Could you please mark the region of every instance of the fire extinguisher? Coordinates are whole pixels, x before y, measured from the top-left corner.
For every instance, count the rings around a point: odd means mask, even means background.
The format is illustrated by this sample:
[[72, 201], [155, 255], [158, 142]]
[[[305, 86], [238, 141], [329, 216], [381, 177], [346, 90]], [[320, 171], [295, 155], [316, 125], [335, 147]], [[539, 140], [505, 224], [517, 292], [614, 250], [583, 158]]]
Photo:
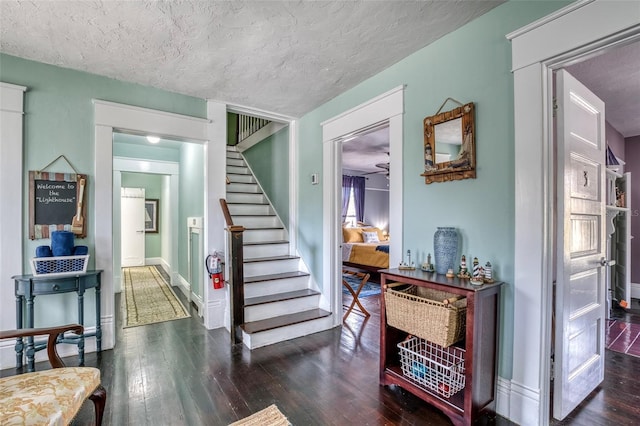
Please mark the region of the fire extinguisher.
[[224, 288], [224, 283], [222, 271], [222, 263], [220, 258], [216, 252], [212, 255], [208, 255], [205, 262], [207, 270], [209, 274], [210, 279], [212, 280], [212, 284], [214, 289], [220, 289]]

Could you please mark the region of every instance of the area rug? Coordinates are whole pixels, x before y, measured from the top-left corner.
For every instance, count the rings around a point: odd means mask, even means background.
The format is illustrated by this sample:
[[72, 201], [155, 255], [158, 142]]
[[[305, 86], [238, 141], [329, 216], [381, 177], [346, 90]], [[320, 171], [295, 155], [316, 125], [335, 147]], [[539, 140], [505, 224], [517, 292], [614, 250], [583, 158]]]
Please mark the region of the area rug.
[[[358, 297], [362, 298], [380, 294], [381, 290], [380, 284], [374, 283], [367, 281], [367, 282], [361, 291]], [[348, 274], [343, 274], [343, 278], [347, 283], [355, 292], [360, 284], [361, 278]], [[344, 295], [350, 295], [349, 291], [342, 285], [342, 290]]]
[[272, 405], [250, 416], [233, 423], [229, 426], [287, 426], [291, 425], [287, 418], [281, 413], [275, 404]]
[[123, 268], [125, 291], [125, 328], [150, 324], [191, 317], [189, 313], [177, 298], [171, 287], [154, 266]]
[[640, 357], [640, 324], [628, 323], [617, 320], [607, 320], [606, 341], [606, 348], [610, 350], [637, 357]]

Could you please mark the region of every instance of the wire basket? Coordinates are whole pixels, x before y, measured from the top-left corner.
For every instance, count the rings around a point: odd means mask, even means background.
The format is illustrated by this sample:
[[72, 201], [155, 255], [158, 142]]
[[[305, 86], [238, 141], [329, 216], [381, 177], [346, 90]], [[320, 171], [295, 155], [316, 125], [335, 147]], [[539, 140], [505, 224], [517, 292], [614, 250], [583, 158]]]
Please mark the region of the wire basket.
[[71, 275], [86, 272], [88, 263], [89, 255], [78, 255], [74, 256], [65, 256], [51, 257], [31, 258], [31, 268], [34, 276], [38, 276], [45, 275], [50, 276]]
[[417, 337], [412, 337], [397, 344], [400, 351], [402, 373], [421, 387], [432, 392], [448, 398], [461, 390], [465, 387], [465, 367], [464, 362], [465, 350], [454, 346], [444, 347]]
[[446, 347], [460, 341], [465, 336], [466, 312], [467, 300], [458, 295], [425, 287], [411, 286], [404, 290], [400, 291], [387, 287], [384, 292], [387, 324], [411, 334]]

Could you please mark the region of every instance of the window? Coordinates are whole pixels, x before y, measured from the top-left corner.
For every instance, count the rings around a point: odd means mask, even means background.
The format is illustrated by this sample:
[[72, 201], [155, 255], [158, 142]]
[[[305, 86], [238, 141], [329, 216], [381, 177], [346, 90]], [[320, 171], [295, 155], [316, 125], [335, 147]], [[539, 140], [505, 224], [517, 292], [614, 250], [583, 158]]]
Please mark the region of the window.
[[357, 221], [356, 211], [355, 207], [354, 192], [353, 188], [350, 188], [349, 195], [349, 199], [347, 209], [347, 213], [345, 219], [345, 223], [351, 224], [349, 225], [351, 226], [355, 226]]

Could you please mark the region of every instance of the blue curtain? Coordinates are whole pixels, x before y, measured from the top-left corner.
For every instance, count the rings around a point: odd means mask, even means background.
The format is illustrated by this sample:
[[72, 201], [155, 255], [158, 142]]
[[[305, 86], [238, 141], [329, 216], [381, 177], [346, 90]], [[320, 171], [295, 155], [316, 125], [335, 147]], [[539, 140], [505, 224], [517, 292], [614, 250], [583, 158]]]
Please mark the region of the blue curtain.
[[348, 206], [352, 184], [353, 176], [343, 175], [342, 178], [342, 221], [344, 222], [347, 214]]
[[356, 213], [357, 221], [363, 222], [364, 216], [365, 189], [365, 178], [361, 176], [354, 176], [352, 181], [352, 185], [354, 193], [355, 209]]

